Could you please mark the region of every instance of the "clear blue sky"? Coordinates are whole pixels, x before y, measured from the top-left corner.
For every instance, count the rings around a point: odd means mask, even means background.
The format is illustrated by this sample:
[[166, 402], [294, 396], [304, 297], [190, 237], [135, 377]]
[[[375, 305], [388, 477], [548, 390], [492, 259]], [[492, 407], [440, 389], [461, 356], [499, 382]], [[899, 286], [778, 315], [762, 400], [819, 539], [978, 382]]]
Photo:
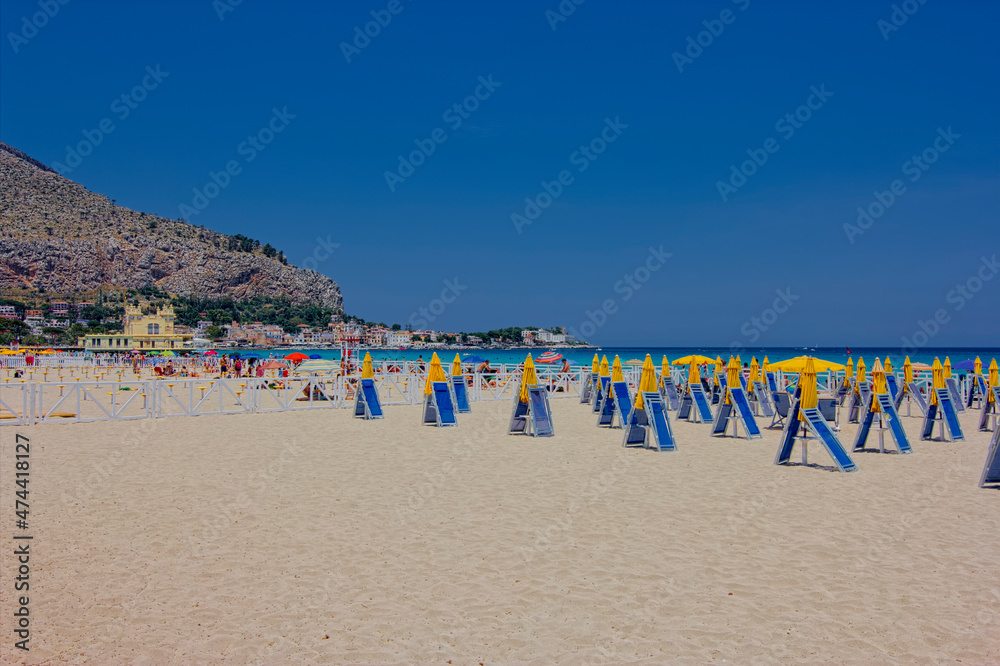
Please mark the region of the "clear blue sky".
[[[608, 2], [588, 0], [562, 21], [558, 2], [269, 2], [246, 0], [222, 13], [227, 1], [67, 2], [36, 31], [25, 25], [40, 10], [38, 1], [5, 0], [0, 7], [0, 139], [49, 164], [66, 163], [67, 146], [76, 146], [106, 118], [114, 127], [67, 176], [132, 208], [175, 218], [230, 160], [240, 171], [191, 222], [272, 243], [298, 265], [315, 254], [317, 236], [341, 245], [315, 267], [340, 282], [349, 314], [403, 324], [423, 307], [438, 311], [433, 328], [473, 330], [512, 325], [570, 325], [601, 344], [896, 345], [943, 309], [945, 318], [931, 345], [991, 345], [1000, 340], [1000, 277], [980, 261], [1000, 252], [1000, 131], [998, 127], [998, 3], [911, 1], [893, 25], [893, 2]], [[563, 172], [573, 182], [519, 234], [510, 218]], [[445, 141], [393, 190], [384, 175], [438, 128]], [[897, 180], [898, 196], [859, 236], [844, 229]], [[392, 20], [346, 58], [343, 50], [374, 11]], [[608, 119], [623, 122], [594, 161], [574, 151], [600, 138]], [[258, 152], [245, 143], [285, 108], [293, 117], [273, 121], [281, 130]], [[731, 170], [751, 157], [768, 157], [745, 182], [730, 180]], [[465, 119], [446, 111], [476, 92], [480, 77], [500, 84], [480, 88]], [[465, 289], [443, 309], [433, 301], [454, 277]], [[608, 298], [615, 302], [603, 327], [580, 327]], [[672, 255], [658, 271], [644, 272], [651, 245]], [[772, 317], [776, 289], [798, 298]], [[625, 275], [649, 279], [626, 300]], [[908, 161], [927, 150], [936, 161], [921, 168]], [[971, 280], [976, 293], [952, 291]], [[798, 111], [804, 122], [777, 122]]]

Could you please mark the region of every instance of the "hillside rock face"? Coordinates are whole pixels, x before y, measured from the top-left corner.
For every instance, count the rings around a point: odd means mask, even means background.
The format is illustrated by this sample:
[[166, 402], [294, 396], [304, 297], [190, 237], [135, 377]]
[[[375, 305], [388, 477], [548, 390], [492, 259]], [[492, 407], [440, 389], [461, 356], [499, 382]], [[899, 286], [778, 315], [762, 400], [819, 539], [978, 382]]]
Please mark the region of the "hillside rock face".
[[130, 288], [156, 286], [168, 292], [184, 296], [248, 298], [286, 296], [295, 303], [315, 303], [340, 310], [344, 305], [338, 284], [318, 272], [287, 265], [257, 249], [247, 252], [230, 250], [232, 237], [182, 222], [135, 211], [115, 205], [113, 201], [63, 177], [14, 148], [0, 142], [0, 289], [14, 287], [66, 294], [111, 286]]

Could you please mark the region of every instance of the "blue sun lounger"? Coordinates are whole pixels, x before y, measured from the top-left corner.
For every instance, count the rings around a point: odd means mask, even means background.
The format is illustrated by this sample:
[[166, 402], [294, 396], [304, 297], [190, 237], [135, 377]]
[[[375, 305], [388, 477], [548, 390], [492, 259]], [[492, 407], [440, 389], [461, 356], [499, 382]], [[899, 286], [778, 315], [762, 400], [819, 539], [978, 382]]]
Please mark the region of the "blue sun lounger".
[[743, 388], [738, 387], [734, 388], [730, 387], [728, 390], [731, 403], [726, 405], [724, 400], [720, 404], [713, 423], [712, 436], [726, 436], [729, 420], [736, 420], [733, 436], [739, 436], [738, 428], [741, 423], [748, 439], [755, 439], [762, 438], [761, 432], [752, 413], [750, 405]]
[[423, 425], [435, 425], [439, 427], [449, 427], [458, 425], [451, 395], [452, 389], [448, 381], [437, 381], [432, 383], [432, 395], [426, 395], [423, 413]]
[[1000, 452], [1000, 428], [997, 428], [994, 433], [989, 445], [987, 457], [979, 483], [979, 487], [984, 487], [988, 484], [1000, 484]]
[[596, 387], [599, 386], [600, 381], [598, 373], [589, 373], [585, 378], [581, 393], [580, 404], [592, 402], [592, 394]]
[[710, 423], [714, 420], [711, 409], [708, 403], [708, 398], [702, 386], [700, 385], [689, 385], [689, 392], [685, 394], [678, 415], [678, 419], [682, 419], [686, 418], [690, 420], [693, 417], [694, 422], [703, 422]]
[[933, 431], [935, 424], [942, 421], [942, 435], [946, 427], [948, 435], [944, 435], [946, 440], [955, 441], [964, 441], [964, 435], [952, 402], [949, 390], [945, 388], [934, 389], [938, 399], [938, 405], [928, 405], [921, 432], [921, 440], [933, 440]]
[[965, 412], [965, 406], [957, 383], [955, 377], [950, 377], [945, 380], [946, 386], [952, 399], [952, 403], [958, 412]]
[[[824, 446], [838, 468], [842, 472], [853, 472], [857, 470], [857, 466], [843, 447], [836, 435], [829, 427], [819, 410], [815, 408], [800, 410], [806, 420], [805, 425]], [[778, 452], [775, 459], [775, 465], [785, 465], [790, 463], [790, 458], [796, 439], [801, 439], [803, 465], [807, 464], [807, 437], [799, 434], [800, 428], [803, 424], [798, 417], [800, 411], [799, 402], [797, 398], [791, 409]]]
[[912, 450], [895, 405], [891, 396], [887, 394], [875, 394], [871, 398], [877, 400], [882, 412], [871, 412], [871, 403], [867, 403], [864, 407], [864, 415], [857, 430], [852, 451], [857, 452], [863, 450], [875, 419], [879, 418], [881, 426], [878, 430], [879, 436], [879, 451], [885, 454], [884, 439], [885, 424], [887, 424], [900, 454], [911, 454]]
[[356, 391], [355, 400], [354, 416], [367, 420], [384, 418], [374, 379], [360, 379], [360, 385]]
[[675, 451], [676, 447], [671, 428], [664, 409], [662, 398], [658, 392], [643, 392], [645, 410], [633, 408], [630, 413], [623, 440], [623, 447], [636, 447], [653, 448], [658, 451]]
[[861, 405], [865, 404], [868, 400], [871, 394], [870, 385], [868, 381], [857, 382], [857, 392], [852, 392], [848, 408], [848, 423], [858, 423]]
[[915, 383], [912, 382], [907, 384], [905, 392], [907, 399], [916, 403], [922, 414], [926, 415], [928, 404], [922, 393], [919, 390]]
[[679, 409], [680, 400], [677, 388], [671, 376], [667, 375], [662, 377], [660, 391], [663, 398], [663, 403], [668, 411], [675, 411]]
[[761, 411], [761, 415], [765, 417], [774, 417], [774, 408], [771, 396], [767, 390], [763, 382], [757, 381], [753, 382], [755, 402], [759, 407]]
[[971, 379], [971, 383], [966, 406], [969, 408], [973, 408], [975, 400], [982, 401], [986, 399], [987, 395], [987, 389], [985, 379], [982, 375], [974, 375]]
[[616, 410], [614, 395], [610, 390], [603, 391], [603, 396], [599, 411], [597, 426], [601, 427], [612, 427]]
[[610, 377], [599, 377], [599, 382], [596, 384], [595, 389], [592, 394], [593, 396], [592, 404], [594, 413], [602, 412], [604, 400], [608, 392], [610, 381]]
[[775, 376], [773, 372], [765, 372], [769, 391], [773, 394], [779, 390], [776, 383]]
[[455, 406], [458, 413], [467, 413], [471, 411], [467, 390], [467, 387], [464, 376], [460, 375], [450, 377], [453, 389], [453, 394]]
[[719, 384], [713, 384], [711, 389], [706, 388], [706, 392], [711, 396], [711, 405], [719, 404], [719, 403], [726, 390], [727, 384], [727, 377], [726, 373], [716, 373], [716, 378]]
[[991, 403], [984, 395], [980, 409], [980, 414], [979, 431], [989, 431], [991, 428], [990, 417], [993, 416], [993, 426], [995, 426], [1000, 413], [1000, 387], [995, 387], [991, 389], [994, 396], [994, 402]]
[[508, 430], [508, 434], [526, 434], [535, 437], [549, 437], [554, 435], [554, 426], [552, 420], [548, 394], [544, 387], [535, 385], [528, 385], [528, 400], [525, 404], [520, 401], [519, 395], [520, 391], [515, 396]]
[[632, 399], [630, 395], [627, 383], [623, 381], [611, 383], [614, 393], [614, 414], [617, 418], [620, 425], [616, 426], [613, 421], [611, 427], [626, 427], [629, 412], [632, 407]]
[[886, 376], [887, 387], [891, 398], [895, 403], [896, 399], [900, 392], [900, 388], [897, 381], [897, 377], [893, 374], [887, 373]]

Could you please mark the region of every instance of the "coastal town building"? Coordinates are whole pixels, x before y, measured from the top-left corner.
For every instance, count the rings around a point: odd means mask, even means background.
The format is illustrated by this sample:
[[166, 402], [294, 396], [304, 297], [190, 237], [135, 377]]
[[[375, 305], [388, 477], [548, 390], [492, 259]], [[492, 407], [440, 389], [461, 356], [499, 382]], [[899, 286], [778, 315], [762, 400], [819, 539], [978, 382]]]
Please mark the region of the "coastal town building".
[[171, 306], [158, 309], [156, 314], [144, 314], [139, 307], [126, 306], [123, 321], [123, 331], [119, 333], [98, 333], [86, 335], [79, 339], [79, 344], [89, 351], [118, 351], [141, 350], [146, 351], [176, 349], [181, 349], [188, 345], [193, 336], [191, 333], [182, 333], [175, 330], [175, 313]]

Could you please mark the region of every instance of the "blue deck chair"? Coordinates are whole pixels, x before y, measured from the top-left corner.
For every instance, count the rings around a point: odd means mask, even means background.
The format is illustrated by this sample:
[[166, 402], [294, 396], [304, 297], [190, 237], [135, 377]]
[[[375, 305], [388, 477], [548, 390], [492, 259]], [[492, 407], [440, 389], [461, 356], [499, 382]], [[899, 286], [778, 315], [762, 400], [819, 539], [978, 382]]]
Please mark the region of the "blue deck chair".
[[675, 451], [676, 447], [669, 421], [666, 417], [661, 395], [657, 392], [644, 392], [644, 409], [637, 409], [633, 406], [630, 412], [623, 439], [623, 446], [651, 448], [657, 451]]
[[975, 401], [979, 401], [979, 405], [981, 408], [981, 402], [986, 399], [988, 394], [985, 379], [985, 377], [981, 375], [974, 375], [972, 378], [966, 407], [971, 408], [973, 407]]
[[609, 389], [610, 383], [610, 377], [599, 377], [599, 381], [592, 394], [593, 396], [592, 405], [594, 414], [602, 411], [604, 401]]
[[999, 414], [998, 409], [1000, 409], [1000, 387], [991, 389], [996, 394], [992, 403], [984, 397], [980, 409], [979, 431], [989, 431], [991, 428], [990, 419], [991, 415], [995, 424]]
[[760, 429], [752, 413], [749, 401], [742, 387], [729, 387], [728, 391], [731, 402], [728, 406], [723, 402], [720, 406], [713, 427], [712, 436], [724, 436], [730, 420], [736, 420], [736, 427], [734, 431], [734, 436], [738, 436], [738, 426], [742, 425], [747, 439], [756, 439], [763, 438]]
[[950, 391], [946, 388], [934, 389], [938, 399], [938, 405], [928, 405], [921, 431], [921, 440], [933, 440], [933, 429], [938, 422], [942, 422], [942, 433], [946, 441], [964, 441], [964, 434], [951, 400]]
[[673, 381], [672, 377], [668, 375], [661, 378], [660, 391], [663, 398], [663, 404], [668, 411], [677, 411], [679, 408], [680, 400], [677, 388]]
[[900, 392], [900, 387], [897, 381], [897, 377], [893, 374], [887, 373], [886, 376], [887, 387], [890, 395], [894, 403], [897, 397]]
[[453, 395], [457, 413], [469, 413], [471, 410], [467, 390], [467, 386], [465, 381], [465, 377], [461, 375], [451, 376], [451, 380], [453, 391]]
[[354, 416], [367, 420], [384, 418], [377, 390], [373, 379], [361, 379], [359, 388], [356, 392], [356, 396], [354, 412]]
[[439, 427], [450, 427], [458, 425], [451, 396], [452, 389], [449, 382], [445, 381], [432, 382], [432, 395], [425, 395], [425, 400], [422, 423], [426, 425], [435, 425]]
[[957, 383], [954, 377], [950, 377], [945, 380], [947, 388], [951, 396], [953, 407], [959, 412], [965, 412], [965, 406]]
[[988, 453], [979, 484], [981, 488], [987, 485], [1000, 484], [1000, 452], [1000, 428], [996, 428], [988, 448]]
[[848, 423], [858, 423], [861, 406], [866, 403], [870, 396], [871, 392], [870, 387], [870, 383], [867, 381], [856, 382], [857, 387], [857, 391], [851, 393], [848, 409]]
[[763, 417], [774, 417], [774, 409], [771, 397], [763, 382], [758, 381], [753, 383], [755, 403], [759, 408]]
[[853, 472], [857, 470], [857, 466], [842, 445], [836, 435], [829, 427], [819, 410], [815, 408], [800, 410], [799, 403], [797, 398], [790, 411], [788, 421], [783, 432], [781, 443], [775, 459], [775, 465], [786, 465], [790, 463], [790, 458], [796, 440], [799, 439], [802, 450], [802, 465], [808, 464], [808, 437], [800, 433], [800, 429], [803, 424], [798, 417], [800, 411], [805, 419], [804, 425], [826, 449], [837, 467], [842, 472]]
[[915, 402], [920, 410], [921, 415], [926, 415], [928, 404], [922, 393], [919, 390], [915, 383], [911, 382], [905, 386], [905, 392], [908, 402], [908, 415], [909, 413], [909, 402]]
[[689, 386], [689, 391], [684, 397], [690, 401], [687, 412], [684, 411], [684, 404], [682, 403], [681, 409], [678, 413], [678, 419], [685, 418], [692, 419], [696, 422], [712, 423], [714, 419], [711, 409], [708, 402], [708, 397], [701, 385], [695, 384]]
[[599, 385], [599, 373], [588, 373], [585, 377], [583, 386], [581, 392], [580, 404], [592, 402], [592, 393], [595, 387]]
[[841, 384], [838, 388], [836, 393], [835, 398], [840, 406], [843, 406], [847, 398], [852, 394], [853, 390], [853, 384]]
[[775, 376], [773, 372], [766, 372], [767, 383], [769, 390], [772, 394], [779, 390], [776, 384]]
[[817, 408], [828, 423], [833, 423], [833, 431], [839, 431], [839, 406], [836, 398], [817, 398]]
[[887, 394], [873, 394], [872, 400], [877, 400], [882, 412], [872, 412], [870, 401], [864, 405], [864, 413], [856, 433], [852, 451], [856, 452], [864, 450], [866, 443], [875, 420], [878, 419], [879, 425], [877, 429], [879, 436], [879, 451], [885, 454], [884, 437], [885, 430], [889, 430], [900, 454], [911, 454], [912, 450], [891, 396]]
[[779, 391], [771, 393], [774, 403], [774, 414], [772, 417], [772, 421], [768, 428], [773, 428], [781, 424], [788, 416], [791, 409], [792, 400], [790, 394], [786, 391]]
[[536, 385], [528, 385], [528, 401], [523, 404], [520, 400], [520, 391], [515, 395], [507, 434], [526, 434], [535, 437], [549, 437], [554, 435], [554, 428], [549, 401], [548, 393], [544, 387]]
[[609, 386], [608, 390], [603, 391], [603, 396], [598, 414], [598, 420], [597, 425], [600, 427], [613, 427], [613, 423], [616, 410], [615, 405], [615, 401], [613, 393]]
[[612, 385], [614, 393], [614, 413], [618, 420], [619, 426], [615, 426], [613, 422], [611, 427], [625, 427], [627, 423], [629, 411], [632, 406], [632, 399], [626, 382], [614, 382]]

